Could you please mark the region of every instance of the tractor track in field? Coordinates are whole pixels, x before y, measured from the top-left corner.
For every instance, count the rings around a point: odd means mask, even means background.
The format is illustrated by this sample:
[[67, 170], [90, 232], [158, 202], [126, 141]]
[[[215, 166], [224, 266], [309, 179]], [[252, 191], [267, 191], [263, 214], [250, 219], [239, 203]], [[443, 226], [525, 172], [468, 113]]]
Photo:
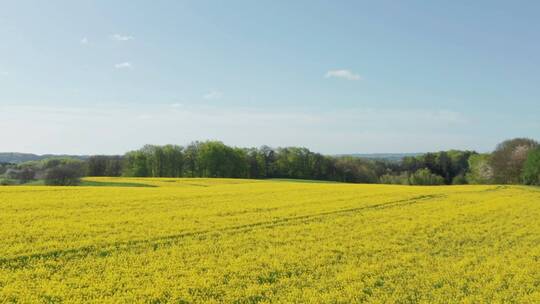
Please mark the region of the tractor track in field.
[[[141, 239], [117, 242], [108, 244], [96, 245], [67, 249], [63, 249], [40, 253], [31, 254], [5, 258], [0, 258], [0, 269], [9, 269], [13, 270], [30, 266], [32, 261], [58, 259], [67, 260], [80, 259], [89, 256], [105, 257], [115, 253], [129, 251], [135, 249], [143, 249], [147, 247], [156, 249], [173, 245], [186, 238], [190, 238], [205, 237], [223, 233], [232, 234], [247, 232], [257, 228], [264, 229], [292, 224], [302, 224], [321, 219], [325, 217], [347, 215], [370, 210], [382, 209], [406, 206], [439, 198], [447, 197], [449, 194], [438, 193], [419, 196], [366, 206], [328, 211], [312, 214], [280, 218], [273, 220], [259, 222], [216, 229], [188, 232], [146, 239]], [[475, 192], [495, 191], [506, 188], [503, 185], [498, 187], [490, 188]], [[454, 192], [449, 195], [457, 194], [461, 192]], [[471, 193], [469, 190], [465, 193]]]
[[335, 216], [346, 215], [368, 210], [383, 209], [404, 206], [447, 196], [446, 194], [431, 194], [377, 204], [367, 206], [329, 211], [312, 214], [281, 218], [273, 220], [208, 230], [189, 232], [146, 239], [142, 239], [118, 242], [109, 244], [87, 246], [69, 249], [54, 250], [47, 252], [24, 255], [7, 258], [0, 258], [0, 269], [14, 269], [23, 268], [29, 265], [33, 261], [57, 259], [69, 260], [83, 258], [87, 256], [96, 256], [105, 257], [117, 252], [127, 251], [138, 248], [151, 247], [155, 249], [172, 245], [185, 238], [190, 238], [204, 237], [222, 233], [233, 234], [245, 232], [260, 228], [264, 229], [291, 224], [302, 224], [330, 216]]

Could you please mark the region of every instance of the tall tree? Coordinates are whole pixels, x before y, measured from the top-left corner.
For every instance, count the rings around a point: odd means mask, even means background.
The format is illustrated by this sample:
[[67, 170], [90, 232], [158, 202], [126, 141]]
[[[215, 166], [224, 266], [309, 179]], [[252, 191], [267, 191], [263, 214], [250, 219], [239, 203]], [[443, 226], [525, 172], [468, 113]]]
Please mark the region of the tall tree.
[[144, 152], [139, 150], [140, 151], [134, 151], [126, 153], [125, 158], [124, 175], [128, 176], [141, 177], [146, 177], [151, 176], [150, 171], [148, 167], [148, 163], [147, 156]]
[[522, 176], [522, 180], [524, 184], [531, 185], [540, 185], [540, 148], [535, 148], [528, 153], [527, 159], [525, 162]]
[[521, 179], [524, 164], [527, 158], [528, 151], [538, 146], [537, 142], [531, 139], [525, 138], [516, 138], [505, 141], [499, 144], [493, 153], [490, 159], [490, 164], [493, 170], [494, 180], [497, 183], [507, 184], [508, 183], [519, 183]]
[[183, 172], [183, 176], [192, 177], [202, 176], [202, 175], [198, 161], [199, 157], [199, 153], [201, 142], [193, 142], [187, 146], [184, 150]]

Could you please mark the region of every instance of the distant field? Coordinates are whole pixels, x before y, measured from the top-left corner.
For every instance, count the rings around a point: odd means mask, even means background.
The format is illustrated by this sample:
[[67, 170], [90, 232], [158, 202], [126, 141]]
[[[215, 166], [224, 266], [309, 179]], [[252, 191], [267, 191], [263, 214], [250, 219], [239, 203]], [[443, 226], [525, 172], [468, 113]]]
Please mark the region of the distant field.
[[424, 187], [220, 179], [86, 178], [84, 187], [0, 186], [0, 303], [78, 303], [82, 302], [105, 303], [270, 303], [346, 303], [357, 302], [388, 303], [474, 303], [497, 302], [540, 303], [540, 191], [536, 188], [501, 186], [452, 186]]

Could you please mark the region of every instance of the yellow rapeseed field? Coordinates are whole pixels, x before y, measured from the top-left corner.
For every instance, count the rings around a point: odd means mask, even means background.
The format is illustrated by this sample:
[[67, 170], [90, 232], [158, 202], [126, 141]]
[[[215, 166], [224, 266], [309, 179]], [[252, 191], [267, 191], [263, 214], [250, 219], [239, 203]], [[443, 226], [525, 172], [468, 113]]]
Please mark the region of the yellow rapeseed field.
[[380, 303], [540, 303], [540, 190], [533, 188], [514, 186], [452, 186], [424, 187], [220, 179], [179, 179], [91, 178], [95, 182], [141, 183], [155, 187], [62, 187], [28, 186], [0, 187], [0, 303], [166, 303], [353, 303], [357, 302]]

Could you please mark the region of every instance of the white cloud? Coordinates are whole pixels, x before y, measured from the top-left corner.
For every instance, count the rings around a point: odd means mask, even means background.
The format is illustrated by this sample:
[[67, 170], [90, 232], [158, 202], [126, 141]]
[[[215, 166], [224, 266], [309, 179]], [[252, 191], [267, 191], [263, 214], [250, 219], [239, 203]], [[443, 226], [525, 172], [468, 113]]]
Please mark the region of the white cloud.
[[83, 37], [80, 41], [80, 44], [85, 45], [86, 45], [90, 42], [89, 41], [87, 37]]
[[204, 99], [211, 100], [215, 100], [219, 99], [223, 97], [223, 93], [219, 91], [214, 90], [209, 92], [204, 95], [203, 96]]
[[128, 35], [115, 34], [110, 36], [111, 38], [112, 39], [116, 41], [128, 41], [136, 39], [132, 36]]
[[340, 69], [336, 70], [330, 70], [326, 73], [325, 78], [339, 78], [347, 80], [351, 80], [353, 81], [360, 80], [362, 79], [360, 75], [356, 74], [349, 70], [343, 69]]
[[117, 69], [129, 69], [133, 68], [133, 67], [132, 63], [128, 62], [124, 62], [122, 63], [118, 63], [113, 66]]

